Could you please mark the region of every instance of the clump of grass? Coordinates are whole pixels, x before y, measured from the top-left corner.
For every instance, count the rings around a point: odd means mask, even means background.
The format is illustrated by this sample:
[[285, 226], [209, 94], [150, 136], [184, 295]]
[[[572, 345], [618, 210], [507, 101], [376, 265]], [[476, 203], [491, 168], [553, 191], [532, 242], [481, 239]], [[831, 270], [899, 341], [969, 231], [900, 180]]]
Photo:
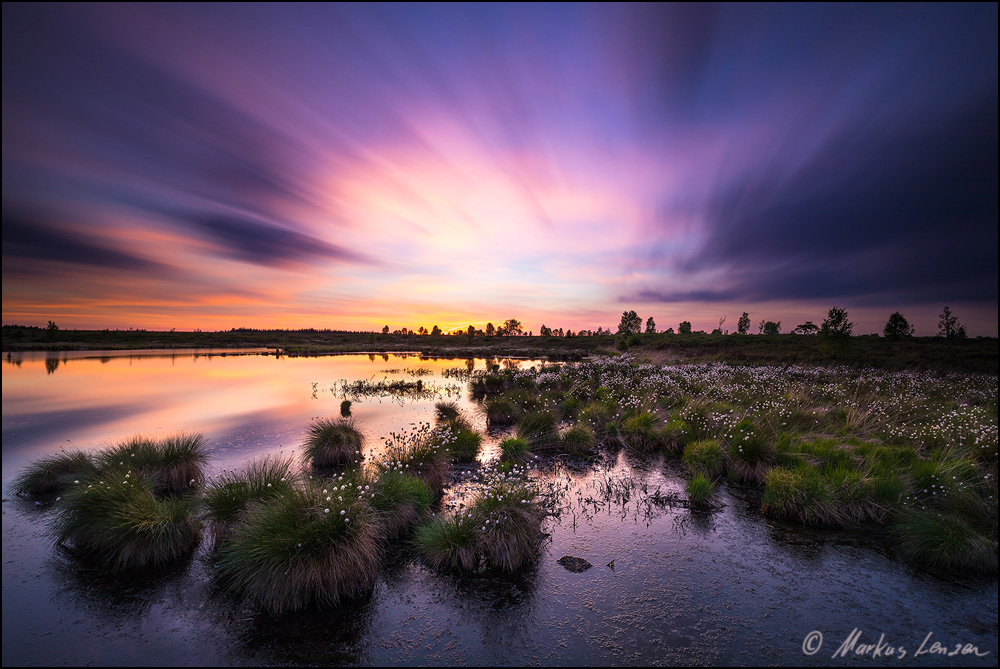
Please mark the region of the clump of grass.
[[692, 429], [684, 419], [675, 414], [659, 428], [659, 439], [667, 451], [675, 453], [679, 453], [683, 451], [685, 446], [692, 438]]
[[449, 421], [455, 421], [461, 417], [461, 412], [457, 403], [453, 401], [438, 401], [435, 405], [435, 416], [437, 420], [442, 422]]
[[352, 402], [346, 399], [341, 402], [340, 407], [340, 413], [342, 417], [347, 418], [351, 416], [351, 412]]
[[573, 418], [580, 412], [580, 401], [577, 397], [569, 396], [560, 401], [559, 406], [561, 415], [565, 418]]
[[423, 481], [435, 496], [443, 491], [445, 479], [450, 468], [449, 460], [451, 443], [455, 434], [452, 429], [440, 427], [431, 432], [420, 431], [408, 436], [399, 436], [387, 444], [383, 458], [375, 462], [373, 470], [377, 473], [396, 471], [406, 473]]
[[819, 525], [838, 525], [841, 520], [830, 486], [820, 472], [808, 465], [804, 465], [794, 469], [776, 467], [770, 470], [765, 476], [765, 489], [762, 495], [762, 512], [776, 517], [791, 518], [804, 524]]
[[584, 406], [579, 415], [580, 420], [589, 423], [596, 433], [603, 433], [606, 424], [614, 420], [615, 416], [614, 410], [605, 402], [593, 401]]
[[202, 482], [204, 468], [208, 460], [204, 436], [200, 434], [182, 434], [157, 440], [142, 436], [134, 436], [99, 454], [96, 462], [101, 469], [123, 467], [134, 472], [153, 476], [157, 493], [179, 493]]
[[499, 444], [501, 453], [500, 458], [502, 462], [507, 462], [522, 463], [527, 459], [530, 453], [530, 445], [528, 441], [520, 437], [515, 436], [504, 439]]
[[567, 452], [574, 455], [587, 455], [592, 453], [597, 445], [597, 441], [592, 429], [585, 423], [578, 423], [564, 431], [560, 437], [561, 448]]
[[487, 398], [484, 402], [483, 406], [486, 416], [487, 422], [491, 425], [501, 427], [512, 425], [516, 423], [520, 414], [520, 410], [518, 406], [504, 395]]
[[194, 514], [194, 503], [191, 497], [171, 496], [164, 499], [157, 496], [155, 479], [119, 467], [105, 469], [88, 480], [73, 485], [64, 495], [53, 525], [53, 530], [59, 544], [71, 546], [112, 571], [163, 565], [191, 554], [199, 541], [200, 525]]
[[721, 474], [725, 467], [722, 448], [717, 440], [704, 440], [690, 443], [685, 446], [682, 458], [684, 463], [693, 474], [713, 478]]
[[208, 458], [205, 448], [204, 436], [200, 434], [188, 434], [168, 437], [158, 443], [160, 462], [156, 469], [156, 485], [162, 490], [175, 493], [180, 492], [186, 488], [202, 482], [204, 466], [207, 464]]
[[662, 443], [657, 427], [659, 421], [655, 415], [648, 411], [642, 410], [626, 418], [622, 424], [621, 431], [625, 441], [629, 446], [641, 451], [648, 451], [659, 447]]
[[365, 439], [353, 420], [342, 418], [338, 420], [320, 419], [310, 426], [304, 449], [304, 459], [317, 468], [327, 468], [350, 465], [357, 462], [360, 458]]
[[204, 501], [217, 540], [228, 537], [233, 527], [240, 519], [249, 505], [257, 503], [265, 503], [274, 498], [291, 492], [295, 483], [295, 478], [291, 472], [291, 459], [279, 459], [266, 456], [251, 462], [239, 472], [225, 471], [209, 482], [205, 490]]
[[426, 562], [432, 567], [470, 571], [479, 568], [510, 572], [518, 569], [536, 557], [543, 535], [540, 528], [544, 513], [537, 500], [537, 491], [532, 484], [520, 479], [493, 474], [467, 508], [449, 517], [438, 517], [417, 529], [414, 537], [416, 548]]
[[517, 428], [517, 436], [528, 441], [533, 449], [555, 446], [559, 437], [555, 417], [550, 411], [540, 410], [527, 413], [521, 418]]
[[371, 490], [370, 504], [378, 515], [383, 529], [383, 536], [387, 539], [394, 539], [401, 536], [425, 516], [433, 501], [434, 494], [423, 480], [397, 470], [389, 470], [381, 473], [377, 478], [367, 479], [359, 483], [363, 490]]
[[768, 471], [777, 459], [777, 447], [767, 439], [756, 425], [748, 419], [743, 419], [727, 433], [727, 457], [730, 474], [736, 479], [748, 483], [759, 484], [763, 482]]
[[950, 574], [971, 573], [983, 575], [997, 575], [997, 540], [978, 531], [960, 515], [932, 510], [910, 510], [894, 529], [900, 549], [905, 556], [930, 570]]
[[299, 488], [266, 504], [251, 506], [243, 519], [234, 529], [231, 540], [218, 551], [216, 572], [224, 589], [244, 595], [270, 613], [278, 613], [299, 610], [311, 605], [335, 606], [343, 599], [363, 594], [374, 586], [379, 566], [380, 546], [380, 528], [376, 516], [366, 500], [351, 486], [345, 485], [343, 489], [322, 488], [320, 484]]
[[76, 481], [85, 478], [97, 471], [97, 467], [92, 456], [84, 451], [71, 451], [46, 457], [32, 463], [14, 480], [12, 488], [15, 493], [22, 496], [36, 496], [49, 495], [63, 492]]
[[537, 491], [528, 482], [509, 479], [498, 479], [489, 485], [472, 505], [472, 516], [480, 527], [479, 545], [487, 567], [512, 572], [534, 559], [543, 536], [540, 528], [544, 515], [536, 501]]
[[449, 446], [450, 452], [456, 461], [462, 463], [470, 463], [475, 461], [478, 456], [481, 449], [483, 437], [481, 433], [468, 428], [461, 428], [454, 435]]
[[450, 517], [440, 516], [417, 528], [414, 534], [414, 542], [420, 554], [430, 567], [443, 570], [448, 569], [471, 571], [477, 567], [479, 561], [476, 522], [466, 513], [460, 513]]
[[687, 485], [687, 491], [690, 502], [696, 505], [705, 505], [712, 496], [714, 492], [714, 484], [711, 478], [700, 473], [694, 475]]

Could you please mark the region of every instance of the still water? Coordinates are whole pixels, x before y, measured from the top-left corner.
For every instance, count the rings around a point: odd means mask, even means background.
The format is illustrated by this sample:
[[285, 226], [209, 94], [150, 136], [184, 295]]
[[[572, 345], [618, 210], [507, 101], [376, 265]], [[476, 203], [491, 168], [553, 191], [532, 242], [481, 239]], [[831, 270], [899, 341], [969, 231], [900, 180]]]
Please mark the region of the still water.
[[[762, 517], [755, 491], [722, 485], [718, 494], [722, 509], [709, 513], [651, 503], [652, 492], [681, 492], [686, 478], [673, 461], [618, 452], [591, 462], [541, 462], [539, 472], [562, 492], [559, 515], [548, 519], [543, 529], [550, 534], [536, 567], [514, 576], [459, 576], [428, 571], [402, 547], [394, 547], [373, 593], [339, 608], [273, 617], [227, 599], [213, 588], [211, 548], [206, 541], [191, 560], [158, 574], [109, 577], [56, 550], [44, 534], [49, 510], [11, 495], [7, 486], [28, 462], [63, 449], [101, 447], [135, 434], [162, 436], [184, 431], [204, 432], [210, 441], [213, 470], [238, 466], [257, 454], [296, 454], [311, 419], [339, 415], [342, 381], [421, 380], [424, 391], [419, 398], [365, 397], [355, 399], [351, 412], [374, 445], [384, 435], [431, 419], [436, 399], [455, 398], [481, 430], [485, 426], [462, 381], [444, 373], [450, 369], [485, 368], [484, 360], [427, 360], [415, 355], [352, 355], [311, 358], [287, 358], [229, 351], [87, 352], [13, 355], [3, 363], [3, 665], [486, 664], [490, 665], [727, 664], [900, 664], [886, 649], [905, 649], [907, 664], [997, 665], [997, 581], [952, 582], [917, 573], [895, 559], [877, 531], [816, 531]], [[881, 642], [879, 656], [833, 656], [855, 629], [861, 633], [854, 647]], [[938, 642], [949, 650], [971, 643], [981, 655], [914, 655]], [[556, 562], [563, 555], [583, 557], [594, 567], [574, 574]], [[500, 435], [492, 434], [483, 457], [489, 458]]]

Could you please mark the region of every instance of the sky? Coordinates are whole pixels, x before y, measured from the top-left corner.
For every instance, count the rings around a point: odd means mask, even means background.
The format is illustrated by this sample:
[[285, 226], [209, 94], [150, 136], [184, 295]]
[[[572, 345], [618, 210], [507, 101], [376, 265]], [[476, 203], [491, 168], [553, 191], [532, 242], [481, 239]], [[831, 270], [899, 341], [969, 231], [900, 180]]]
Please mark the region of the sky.
[[3, 323], [78, 328], [204, 329], [305, 327], [364, 330], [497, 324], [516, 317], [527, 329], [616, 327], [624, 310], [635, 310], [662, 330], [687, 319], [696, 329], [735, 329], [740, 314], [781, 322], [784, 332], [809, 319], [819, 324], [833, 305], [847, 308], [856, 333], [880, 332], [890, 312], [901, 311], [922, 335], [934, 335], [944, 305], [975, 335], [998, 335], [998, 5], [956, 5], [184, 5], [22, 5], [3, 3], [2, 242]]

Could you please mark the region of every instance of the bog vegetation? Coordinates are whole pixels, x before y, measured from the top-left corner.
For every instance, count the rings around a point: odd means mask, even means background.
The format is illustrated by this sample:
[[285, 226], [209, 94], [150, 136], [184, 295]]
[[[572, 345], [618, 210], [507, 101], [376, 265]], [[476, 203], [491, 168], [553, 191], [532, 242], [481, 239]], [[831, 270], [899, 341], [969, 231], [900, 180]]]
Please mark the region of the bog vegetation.
[[[500, 431], [497, 459], [485, 461], [482, 435], [454, 401], [435, 405], [435, 420], [373, 440], [349, 417], [318, 420], [308, 428], [299, 459], [263, 458], [207, 477], [205, 440], [194, 434], [156, 440], [135, 437], [103, 451], [65, 453], [34, 462], [13, 483], [18, 495], [53, 501], [52, 535], [59, 544], [114, 571], [162, 565], [191, 555], [207, 526], [219, 586], [273, 613], [336, 603], [372, 590], [390, 543], [400, 542], [432, 569], [507, 573], [534, 563], [542, 552], [549, 496], [537, 465], [568, 457], [585, 465], [604, 451], [663, 454], [688, 472], [685, 506], [710, 513], [720, 486], [746, 486], [758, 492], [760, 512], [783, 521], [823, 527], [885, 526], [900, 557], [936, 573], [964, 575], [997, 573], [997, 376], [951, 372], [860, 369], [846, 365], [654, 364], [623, 355], [526, 369], [489, 364], [484, 371], [460, 367], [449, 375], [463, 380], [488, 427]], [[462, 505], [441, 505], [445, 487], [460, 472], [476, 472]], [[831, 311], [831, 333], [851, 324]]]

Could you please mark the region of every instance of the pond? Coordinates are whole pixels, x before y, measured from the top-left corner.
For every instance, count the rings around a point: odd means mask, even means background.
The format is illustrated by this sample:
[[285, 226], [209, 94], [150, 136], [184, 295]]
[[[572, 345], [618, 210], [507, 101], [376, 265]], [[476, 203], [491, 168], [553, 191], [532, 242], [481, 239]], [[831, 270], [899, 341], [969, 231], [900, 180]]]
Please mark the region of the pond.
[[[484, 369], [486, 360], [424, 359], [417, 355], [350, 355], [290, 359], [255, 350], [12, 354], [3, 365], [3, 665], [484, 664], [488, 665], [729, 664], [847, 664], [862, 644], [882, 644], [852, 662], [897, 664], [886, 648], [905, 648], [911, 664], [997, 665], [997, 581], [952, 581], [916, 572], [896, 559], [879, 530], [820, 531], [762, 516], [758, 492], [743, 486], [720, 485], [715, 511], [697, 511], [663, 502], [671, 493], [683, 491], [686, 479], [676, 460], [621, 451], [603, 454], [595, 461], [539, 461], [537, 474], [560, 492], [560, 513], [545, 520], [548, 536], [537, 565], [513, 575], [458, 575], [428, 570], [403, 544], [392, 547], [376, 586], [369, 595], [336, 608], [273, 616], [227, 598], [214, 587], [211, 545], [204, 540], [192, 559], [152, 575], [103, 574], [55, 548], [45, 532], [50, 508], [11, 495], [9, 483], [28, 462], [60, 450], [100, 448], [135, 434], [163, 436], [185, 431], [204, 433], [211, 444], [212, 471], [239, 466], [256, 454], [297, 455], [310, 421], [339, 415], [345, 382], [421, 382], [420, 393], [354, 395], [350, 412], [374, 445], [381, 436], [432, 420], [436, 399], [456, 399], [479, 430], [486, 424], [462, 379], [446, 370]], [[981, 655], [913, 655], [937, 642], [948, 649], [972, 643]], [[593, 566], [577, 574], [557, 561], [565, 555], [586, 558]], [[488, 433], [482, 461], [493, 456], [500, 433]], [[855, 638], [853, 653], [834, 657], [839, 646]], [[496, 361], [528, 368], [539, 361]]]

